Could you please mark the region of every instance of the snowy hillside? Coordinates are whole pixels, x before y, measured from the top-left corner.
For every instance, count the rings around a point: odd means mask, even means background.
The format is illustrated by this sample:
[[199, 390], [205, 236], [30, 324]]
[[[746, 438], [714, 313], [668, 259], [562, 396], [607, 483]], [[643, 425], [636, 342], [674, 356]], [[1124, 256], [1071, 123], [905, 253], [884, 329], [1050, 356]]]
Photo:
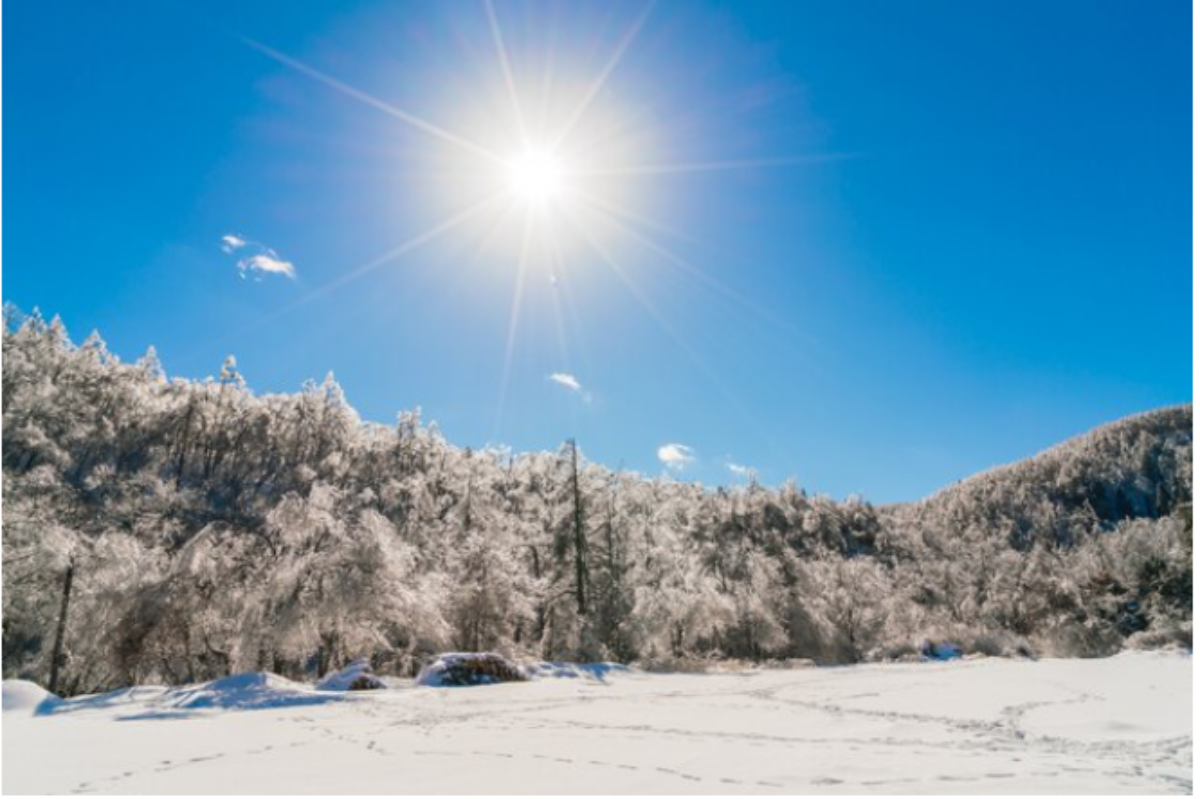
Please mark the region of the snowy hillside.
[[493, 651], [533, 660], [637, 663], [719, 658], [766, 662], [799, 657], [833, 665], [917, 657], [922, 646], [944, 643], [968, 652], [1071, 657], [1190, 644], [1192, 635], [1191, 406], [1172, 408], [1125, 419], [1024, 462], [970, 479], [920, 504], [877, 508], [862, 499], [832, 500], [792, 486], [718, 489], [609, 470], [586, 459], [573, 441], [554, 454], [460, 450], [412, 412], [390, 427], [361, 421], [332, 377], [295, 394], [255, 395], [230, 359], [214, 380], [168, 380], [153, 352], [134, 364], [119, 363], [96, 334], [76, 347], [61, 324], [7, 309], [3, 330], [4, 676], [51, 685], [63, 696], [143, 684], [180, 684], [264, 669], [307, 682], [365, 657], [382, 675], [412, 677], [439, 651]]
[[552, 793], [1189, 793], [1192, 785], [1191, 657], [1165, 653], [1128, 653], [1104, 660], [997, 660], [671, 675], [618, 670], [476, 688], [405, 687], [362, 693], [323, 692], [276, 677], [245, 675], [190, 689], [141, 688], [39, 707], [37, 691], [6, 683], [4, 731], [4, 793], [226, 793], [243, 792], [354, 793], [523, 792]]

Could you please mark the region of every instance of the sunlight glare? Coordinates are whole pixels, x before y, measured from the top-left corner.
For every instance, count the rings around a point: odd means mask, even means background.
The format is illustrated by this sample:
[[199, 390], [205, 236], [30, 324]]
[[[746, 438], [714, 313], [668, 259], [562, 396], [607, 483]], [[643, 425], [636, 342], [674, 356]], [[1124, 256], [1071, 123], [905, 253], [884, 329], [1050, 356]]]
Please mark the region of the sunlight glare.
[[508, 181], [511, 192], [531, 205], [542, 205], [559, 197], [564, 189], [565, 177], [561, 161], [551, 152], [546, 150], [530, 149], [508, 162]]
[[[513, 283], [493, 439], [502, 434], [508, 386], [518, 347], [523, 304], [535, 287], [549, 283], [564, 365], [569, 366], [567, 332], [557, 302], [571, 303], [567, 270], [582, 274], [585, 263], [605, 266], [742, 415], [753, 421], [729, 390], [670, 323], [628, 258], [654, 257], [736, 303], [758, 320], [767, 315], [716, 279], [673, 253], [649, 231], [674, 233], [647, 214], [647, 206], [663, 203], [660, 176], [774, 168], [832, 160], [835, 156], [763, 158], [662, 158], [664, 153], [679, 154], [660, 128], [660, 118], [646, 99], [619, 102], [615, 78], [655, 4], [649, 0], [593, 75], [585, 58], [547, 58], [529, 44], [531, 30], [505, 30], [492, 0], [485, 0], [487, 46], [473, 47], [465, 58], [484, 53], [482, 69], [470, 73], [488, 76], [469, 92], [449, 75], [447, 91], [412, 90], [418, 96], [447, 98], [446, 106], [414, 113], [257, 41], [244, 39], [245, 44], [288, 68], [425, 135], [420, 160], [438, 171], [436, 181], [417, 175], [423, 188], [435, 188], [427, 196], [446, 218], [404, 244], [336, 278], [287, 307], [295, 308], [455, 230], [456, 236], [476, 238], [479, 251], [512, 268]], [[604, 54], [604, 47], [576, 48]]]

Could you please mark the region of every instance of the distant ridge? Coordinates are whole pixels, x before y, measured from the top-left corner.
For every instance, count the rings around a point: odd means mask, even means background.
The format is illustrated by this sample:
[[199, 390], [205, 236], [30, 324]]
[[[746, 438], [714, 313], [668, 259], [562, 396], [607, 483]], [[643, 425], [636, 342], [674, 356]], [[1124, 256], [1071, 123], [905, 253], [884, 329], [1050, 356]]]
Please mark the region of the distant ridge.
[[956, 482], [938, 489], [927, 497], [907, 503], [894, 503], [915, 505], [937, 501], [944, 494], [969, 487], [974, 482], [1001, 478], [1010, 473], [1016, 473], [1044, 460], [1063, 460], [1088, 457], [1092, 448], [1105, 446], [1106, 439], [1115, 436], [1125, 438], [1130, 429], [1143, 430], [1156, 434], [1164, 432], [1185, 435], [1190, 443], [1193, 436], [1193, 403], [1184, 403], [1135, 413], [1114, 421], [1105, 423], [1059, 443], [1055, 444], [1036, 454], [976, 472]]

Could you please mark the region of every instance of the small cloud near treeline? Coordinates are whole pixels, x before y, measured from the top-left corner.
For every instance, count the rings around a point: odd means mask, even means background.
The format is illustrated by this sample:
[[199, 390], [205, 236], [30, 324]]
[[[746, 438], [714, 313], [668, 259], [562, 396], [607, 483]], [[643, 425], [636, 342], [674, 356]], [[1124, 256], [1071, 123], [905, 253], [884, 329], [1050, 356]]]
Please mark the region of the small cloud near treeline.
[[260, 280], [269, 275], [281, 275], [290, 279], [296, 279], [296, 268], [292, 262], [282, 258], [276, 250], [260, 243], [250, 240], [240, 234], [230, 233], [222, 236], [220, 240], [221, 249], [227, 254], [237, 257], [236, 264], [239, 274], [244, 279], [249, 278]]

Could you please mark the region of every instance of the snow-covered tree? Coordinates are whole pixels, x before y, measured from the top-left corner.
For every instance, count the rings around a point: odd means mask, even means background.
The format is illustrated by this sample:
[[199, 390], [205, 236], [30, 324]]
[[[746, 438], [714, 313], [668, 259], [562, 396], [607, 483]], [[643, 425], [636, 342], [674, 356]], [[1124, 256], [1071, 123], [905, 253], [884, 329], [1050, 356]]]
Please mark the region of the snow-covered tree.
[[49, 682], [67, 694], [153, 680], [177, 682], [260, 668], [309, 677], [360, 657], [403, 673], [446, 646], [569, 659], [747, 658], [810, 657], [829, 663], [912, 654], [923, 639], [939, 638], [992, 654], [1031, 648], [1057, 654], [1104, 654], [1126, 646], [1158, 646], [1191, 642], [1192, 417], [1190, 405], [1129, 417], [1019, 463], [974, 476], [919, 502], [878, 508], [863, 500], [811, 495], [793, 484], [719, 489], [607, 470], [587, 460], [572, 441], [558, 451], [525, 454], [457, 449], [414, 409], [389, 426], [361, 421], [331, 374], [293, 394], [254, 395], [231, 357], [213, 380], [168, 379], [153, 348], [133, 364], [122, 363], [95, 333], [76, 348], [61, 321], [5, 307], [3, 330], [3, 674]]

